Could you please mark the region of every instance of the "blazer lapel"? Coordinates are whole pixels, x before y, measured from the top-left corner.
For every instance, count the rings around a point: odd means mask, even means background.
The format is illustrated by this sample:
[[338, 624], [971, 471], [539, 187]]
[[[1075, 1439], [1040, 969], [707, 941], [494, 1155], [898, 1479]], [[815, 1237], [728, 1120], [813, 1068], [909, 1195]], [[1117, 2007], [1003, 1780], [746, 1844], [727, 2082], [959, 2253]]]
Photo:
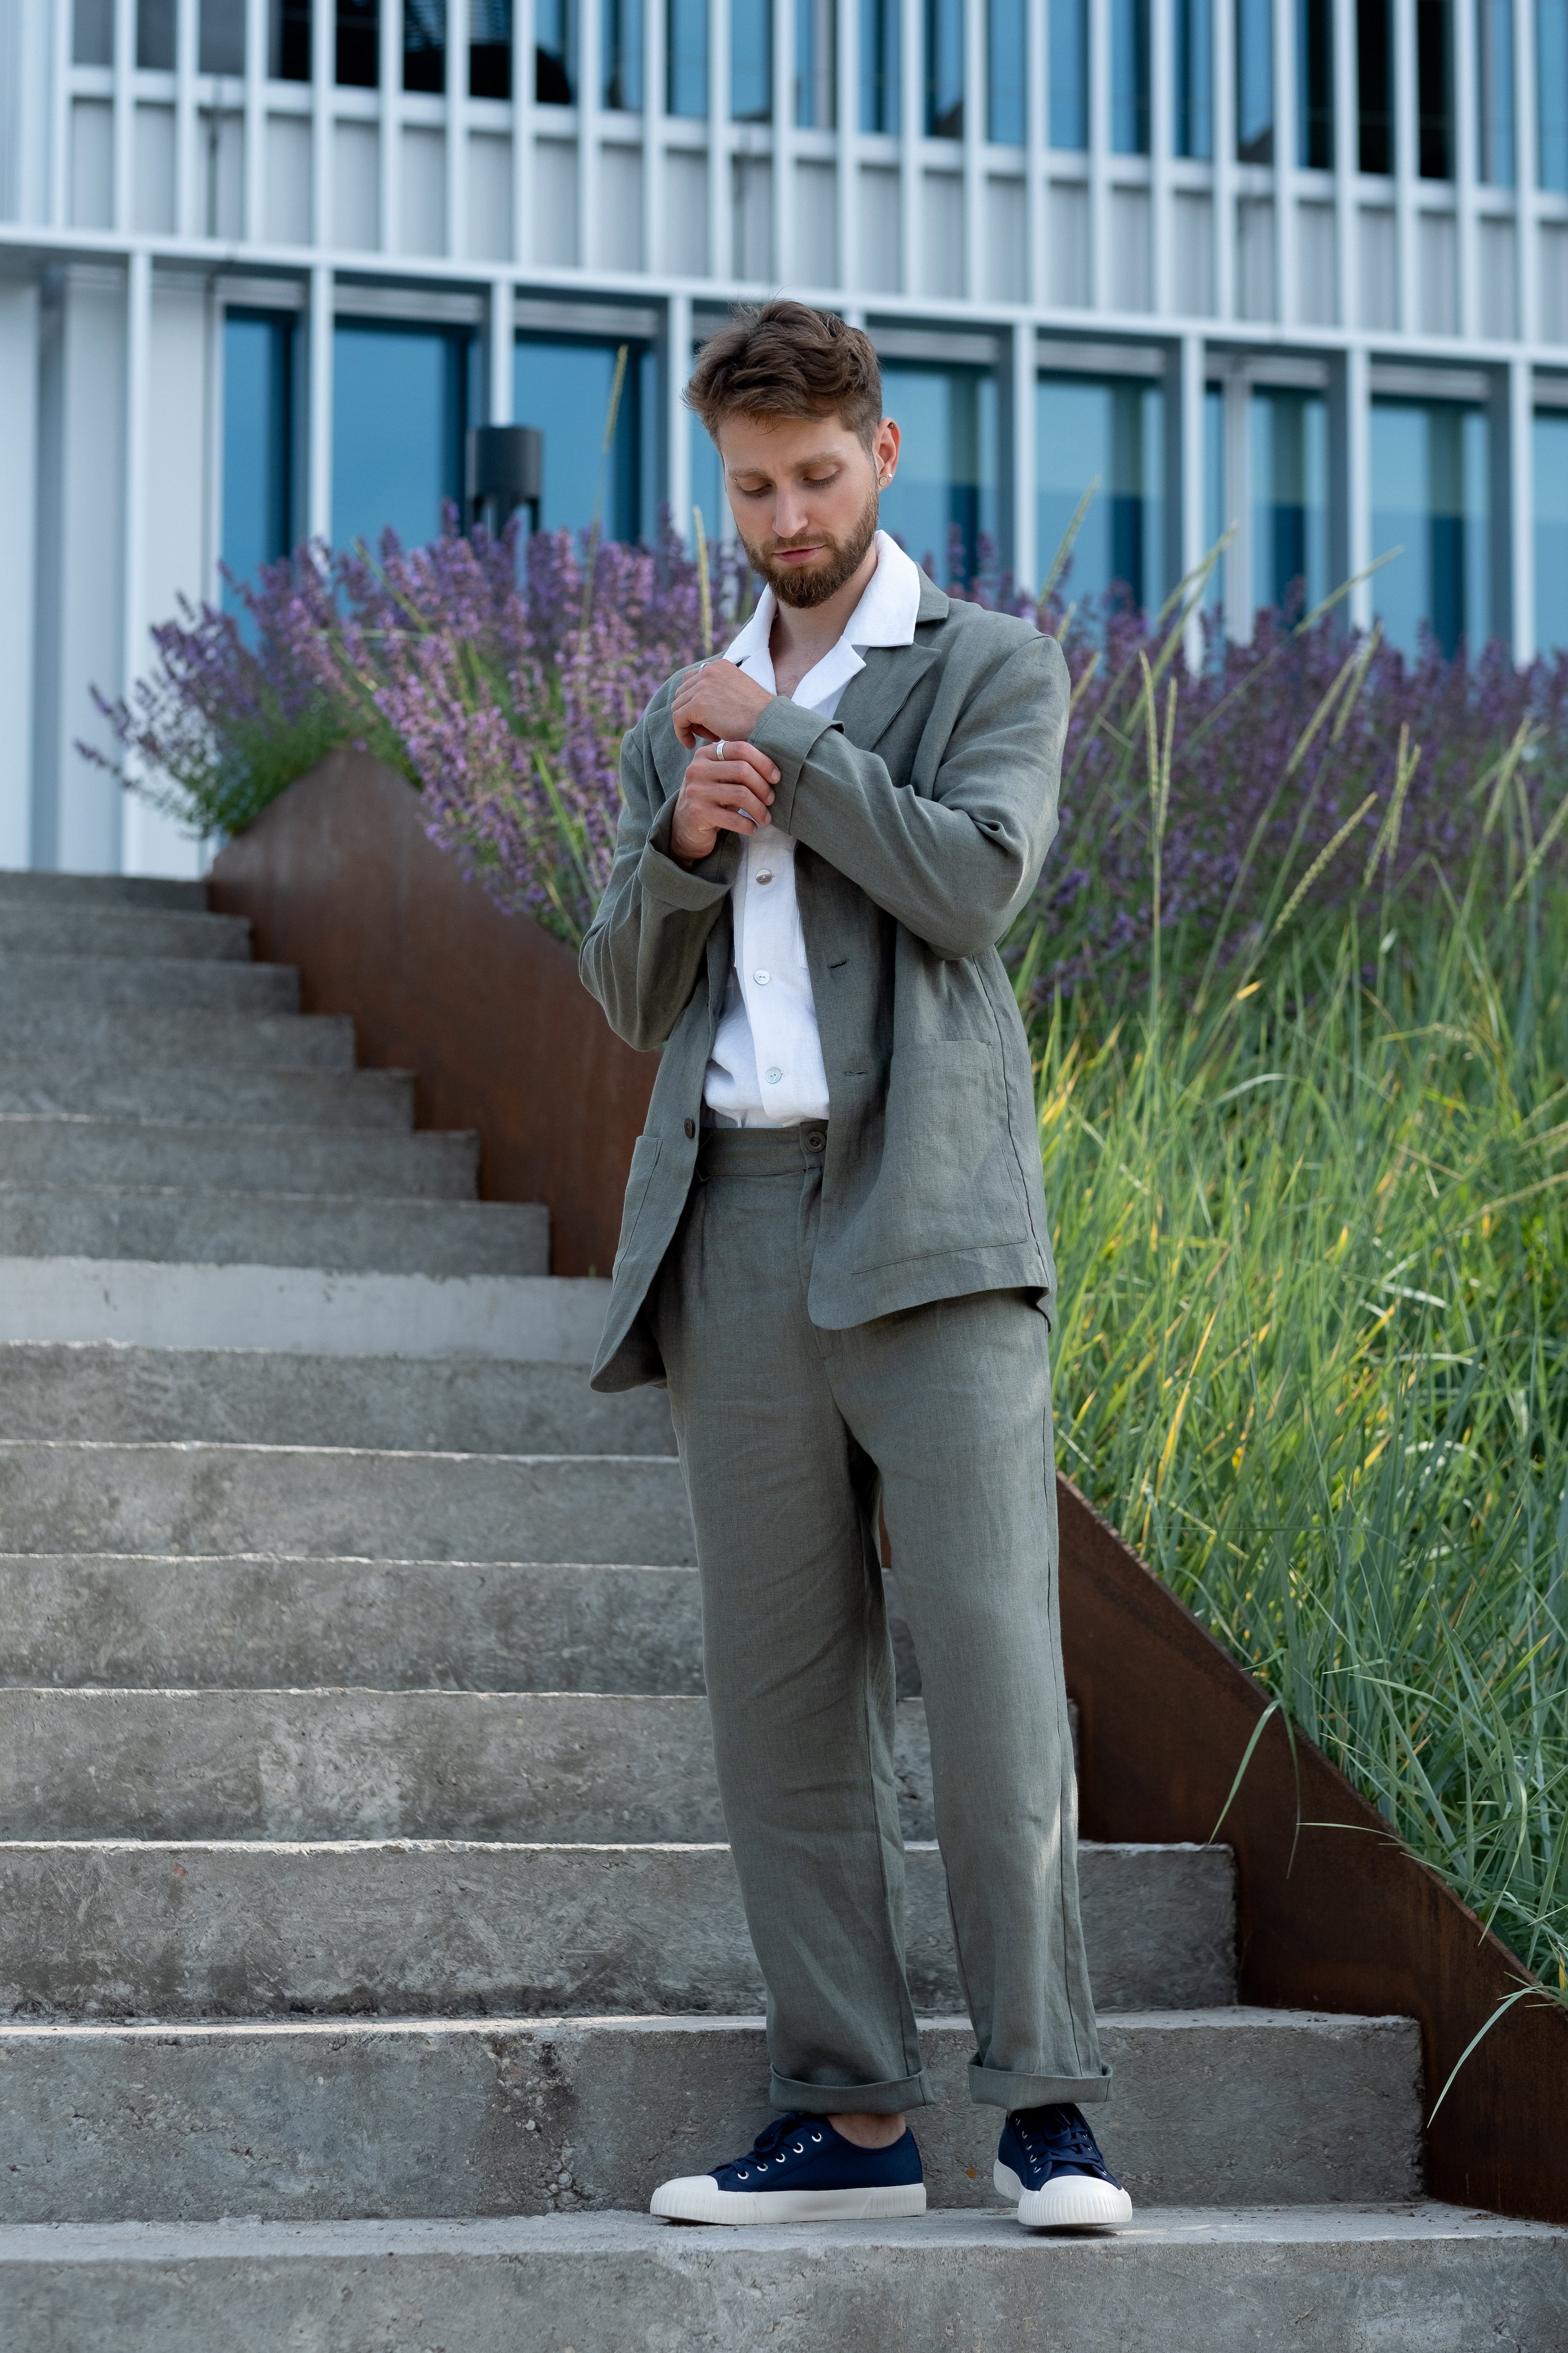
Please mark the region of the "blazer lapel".
[[[837, 723], [851, 741], [861, 750], [872, 750], [895, 719], [923, 674], [939, 658], [937, 645], [917, 640], [907, 646], [868, 648], [863, 669], [849, 681], [837, 705]], [[917, 628], [946, 618], [949, 599], [922, 574]]]

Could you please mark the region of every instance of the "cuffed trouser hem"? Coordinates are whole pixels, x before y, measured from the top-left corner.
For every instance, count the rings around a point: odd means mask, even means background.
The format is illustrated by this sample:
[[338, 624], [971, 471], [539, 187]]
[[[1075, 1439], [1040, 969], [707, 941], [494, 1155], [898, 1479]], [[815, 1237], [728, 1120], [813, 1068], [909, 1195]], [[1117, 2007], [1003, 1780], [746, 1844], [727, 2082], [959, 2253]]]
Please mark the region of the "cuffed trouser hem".
[[868, 2113], [894, 2115], [912, 2107], [933, 2104], [934, 2095], [924, 2070], [898, 2081], [870, 2084], [827, 2085], [794, 2081], [771, 2073], [770, 2101], [776, 2110], [793, 2110], [816, 2115]]
[[1011, 2110], [1061, 2105], [1084, 2106], [1103, 2104], [1110, 2098], [1112, 2070], [1106, 2065], [1099, 2076], [1087, 2078], [1046, 2076], [986, 2068], [972, 2061], [968, 2069], [970, 2096], [973, 2102]]

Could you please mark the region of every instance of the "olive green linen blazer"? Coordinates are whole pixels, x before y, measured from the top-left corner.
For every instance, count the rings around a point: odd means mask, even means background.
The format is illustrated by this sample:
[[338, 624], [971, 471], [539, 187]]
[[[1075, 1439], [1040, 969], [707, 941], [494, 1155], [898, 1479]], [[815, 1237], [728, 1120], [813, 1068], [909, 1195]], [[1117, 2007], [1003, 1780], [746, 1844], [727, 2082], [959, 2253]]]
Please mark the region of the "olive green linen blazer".
[[[1046, 1312], [1055, 1287], [1026, 1037], [996, 944], [1033, 889], [1054, 833], [1070, 688], [1061, 648], [1025, 621], [950, 599], [924, 576], [913, 643], [868, 650], [831, 722], [781, 697], [762, 714], [752, 737], [781, 770], [772, 817], [796, 842], [797, 896], [829, 1090], [828, 1143], [808, 1311], [821, 1327], [843, 1328], [941, 1298], [1006, 1287], [1034, 1291]], [[618, 1035], [637, 1050], [664, 1050], [645, 1132], [635, 1146], [605, 1329], [591, 1377], [595, 1390], [619, 1390], [664, 1377], [641, 1309], [681, 1215], [697, 1163], [705, 1071], [726, 994], [732, 951], [730, 890], [741, 854], [738, 836], [723, 835], [710, 858], [687, 870], [668, 854], [673, 806], [689, 759], [668, 715], [679, 676], [663, 686], [624, 741], [621, 775], [625, 801], [610, 881], [581, 950], [580, 973]]]

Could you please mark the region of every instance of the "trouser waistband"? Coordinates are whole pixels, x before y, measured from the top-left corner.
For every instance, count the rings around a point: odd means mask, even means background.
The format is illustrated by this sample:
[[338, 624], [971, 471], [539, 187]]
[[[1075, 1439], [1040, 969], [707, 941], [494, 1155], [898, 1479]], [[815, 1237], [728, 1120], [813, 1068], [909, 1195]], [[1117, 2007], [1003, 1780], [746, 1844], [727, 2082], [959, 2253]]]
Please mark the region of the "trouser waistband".
[[806, 1122], [786, 1129], [702, 1129], [697, 1164], [699, 1176], [706, 1179], [720, 1176], [764, 1176], [801, 1172], [822, 1164], [827, 1145], [828, 1124]]

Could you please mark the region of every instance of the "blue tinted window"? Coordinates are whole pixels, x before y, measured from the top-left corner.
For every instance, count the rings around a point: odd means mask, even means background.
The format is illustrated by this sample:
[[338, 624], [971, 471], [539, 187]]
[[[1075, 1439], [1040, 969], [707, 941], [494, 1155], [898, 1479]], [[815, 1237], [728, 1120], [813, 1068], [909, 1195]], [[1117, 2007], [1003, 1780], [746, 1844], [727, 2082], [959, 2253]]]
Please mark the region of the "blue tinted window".
[[837, 122], [837, 0], [795, 0], [795, 121], [804, 128], [832, 129]]
[[1273, 387], [1257, 392], [1251, 399], [1253, 520], [1253, 604], [1285, 609], [1295, 617], [1315, 606], [1328, 591], [1327, 476], [1328, 472], [1327, 406], [1321, 395]]
[[[237, 580], [248, 580], [261, 563], [274, 561], [288, 552], [292, 542], [292, 321], [287, 314], [228, 311], [224, 322], [223, 480], [221, 542], [223, 563]], [[224, 603], [233, 607], [233, 592], [225, 586]]]
[[1208, 159], [1213, 155], [1213, 30], [1211, 0], [1174, 0], [1173, 42], [1175, 87], [1173, 128], [1173, 149], [1178, 156]]
[[1537, 413], [1533, 424], [1534, 526], [1537, 644], [1546, 651], [1568, 647], [1568, 412]]
[[84, 65], [110, 65], [113, 60], [115, 0], [74, 0], [72, 56], [75, 63]]
[[708, 0], [668, 0], [667, 39], [667, 111], [671, 116], [691, 119], [706, 117], [709, 108], [708, 81]]
[[1488, 426], [1485, 411], [1456, 404], [1374, 401], [1372, 415], [1373, 554], [1377, 557], [1397, 545], [1404, 551], [1373, 576], [1373, 596], [1392, 643], [1415, 651], [1425, 623], [1446, 653], [1452, 654], [1463, 640], [1478, 651], [1489, 632]]
[[651, 360], [645, 344], [630, 343], [608, 457], [604, 448], [616, 370], [617, 344], [604, 341], [572, 341], [523, 337], [517, 342], [514, 368], [514, 416], [517, 422], [536, 427], [543, 433], [542, 528], [589, 529], [597, 500], [603, 535], [635, 540], [649, 529], [652, 518], [645, 512], [643, 422]]
[[901, 128], [901, 0], [860, 0], [860, 127], [863, 131], [896, 135]]
[[1163, 598], [1164, 542], [1162, 390], [1144, 380], [1044, 376], [1038, 383], [1037, 397], [1037, 543], [1043, 570], [1049, 566], [1084, 492], [1098, 477], [1099, 487], [1076, 539], [1062, 593], [1069, 602], [1118, 591], [1142, 610], [1157, 607]]
[[1239, 161], [1266, 164], [1273, 161], [1273, 0], [1236, 0], [1237, 151]]
[[469, 93], [476, 97], [506, 100], [511, 97], [512, 0], [469, 0], [468, 23]]
[[608, 111], [638, 111], [644, 105], [644, 0], [603, 0], [603, 27], [602, 34], [604, 82], [603, 103]]
[[[721, 462], [715, 447], [699, 420], [692, 417], [690, 427], [691, 494], [693, 506], [701, 513], [704, 533], [710, 547], [735, 536], [732, 517], [724, 489]], [[690, 514], [678, 519], [683, 535], [690, 542], [695, 541]]]
[[461, 499], [468, 333], [342, 322], [334, 337], [332, 539], [340, 547], [362, 539], [373, 546], [385, 526], [393, 527], [405, 546], [422, 544], [439, 535], [444, 501]]
[[1333, 27], [1332, 0], [1300, 0], [1298, 36], [1298, 161], [1308, 169], [1330, 170], [1334, 164]]
[[1058, 150], [1082, 151], [1088, 146], [1088, 34], [1087, 0], [1048, 0], [1048, 95], [1049, 144]]
[[1477, 60], [1478, 155], [1479, 176], [1485, 185], [1512, 186], [1515, 177], [1513, 0], [1477, 0]]
[[987, 19], [988, 134], [992, 142], [1020, 146], [1026, 142], [1026, 52], [1024, 0], [989, 0]]
[[963, 136], [964, 69], [964, 26], [963, 0], [926, 0], [925, 29], [926, 132], [931, 137], [958, 139]]
[[535, 0], [535, 98], [537, 103], [571, 105], [576, 102], [578, 62], [577, 48], [577, 0]]
[[986, 369], [900, 364], [883, 365], [884, 409], [900, 427], [902, 442], [897, 475], [881, 501], [881, 522], [939, 582], [972, 578], [995, 546], [998, 524], [998, 406], [995, 377]]
[[773, 0], [731, 0], [731, 115], [736, 121], [766, 121], [773, 111]]
[[1148, 153], [1150, 132], [1149, 106], [1150, 98], [1149, 0], [1112, 0], [1112, 35], [1111, 143], [1114, 153]]
[[1539, 181], [1543, 189], [1568, 190], [1568, 0], [1537, 0], [1537, 86], [1539, 97]]

